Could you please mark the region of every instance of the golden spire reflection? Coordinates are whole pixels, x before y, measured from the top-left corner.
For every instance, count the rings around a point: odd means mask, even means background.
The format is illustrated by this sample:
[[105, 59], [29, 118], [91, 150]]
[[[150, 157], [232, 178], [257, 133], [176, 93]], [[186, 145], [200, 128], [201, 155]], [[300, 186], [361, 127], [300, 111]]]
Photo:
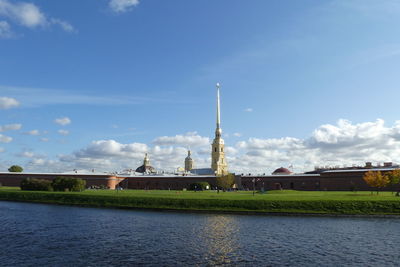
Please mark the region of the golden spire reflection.
[[207, 217], [207, 221], [204, 226], [204, 228], [200, 237], [206, 245], [208, 252], [206, 256], [213, 261], [212, 264], [229, 264], [231, 257], [238, 253], [236, 252], [239, 248], [239, 245], [236, 239], [238, 237], [239, 227], [234, 216], [226, 215], [211, 215]]

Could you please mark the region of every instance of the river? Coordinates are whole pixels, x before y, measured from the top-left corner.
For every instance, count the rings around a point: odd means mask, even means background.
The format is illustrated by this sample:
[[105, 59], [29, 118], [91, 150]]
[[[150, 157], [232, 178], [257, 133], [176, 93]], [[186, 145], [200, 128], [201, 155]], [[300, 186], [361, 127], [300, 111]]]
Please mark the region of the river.
[[400, 218], [314, 217], [227, 215], [106, 209], [9, 202], [0, 201], [0, 266], [134, 266], [138, 265], [155, 266], [210, 266], [215, 265], [226, 266], [400, 266]]

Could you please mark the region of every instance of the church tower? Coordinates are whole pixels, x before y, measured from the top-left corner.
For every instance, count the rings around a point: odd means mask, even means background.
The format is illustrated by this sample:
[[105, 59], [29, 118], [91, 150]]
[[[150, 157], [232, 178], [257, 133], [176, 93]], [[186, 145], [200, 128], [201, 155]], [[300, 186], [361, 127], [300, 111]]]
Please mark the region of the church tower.
[[216, 126], [215, 137], [212, 144], [211, 164], [211, 168], [217, 176], [218, 175], [224, 175], [228, 174], [228, 168], [224, 153], [224, 141], [221, 137], [222, 133], [222, 129], [220, 127], [220, 95], [219, 90], [220, 86], [218, 82], [216, 86], [217, 88], [217, 119]]
[[147, 153], [145, 153], [144, 161], [143, 162], [143, 166], [148, 167], [146, 166], [150, 166], [150, 161]]
[[194, 167], [194, 163], [192, 158], [191, 157], [191, 152], [192, 151], [188, 150], [188, 155], [185, 159], [185, 170], [186, 172], [190, 172]]

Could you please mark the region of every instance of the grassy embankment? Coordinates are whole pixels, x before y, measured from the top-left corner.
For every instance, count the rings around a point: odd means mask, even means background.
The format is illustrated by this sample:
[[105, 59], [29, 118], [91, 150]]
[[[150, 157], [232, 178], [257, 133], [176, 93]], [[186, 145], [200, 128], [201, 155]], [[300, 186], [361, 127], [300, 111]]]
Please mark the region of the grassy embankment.
[[369, 192], [333, 192], [311, 191], [293, 191], [289, 190], [277, 191], [270, 191], [264, 194], [257, 193], [254, 197], [251, 192], [222, 192], [218, 194], [214, 191], [194, 192], [189, 191], [133, 190], [116, 191], [112, 190], [87, 190], [83, 192], [52, 192], [22, 191], [18, 188], [2, 187], [0, 191], [0, 200], [35, 202], [100, 207], [133, 208], [191, 210], [239, 212], [318, 214], [391, 214], [400, 215], [400, 197], [395, 197], [389, 192], [381, 192], [373, 195]]

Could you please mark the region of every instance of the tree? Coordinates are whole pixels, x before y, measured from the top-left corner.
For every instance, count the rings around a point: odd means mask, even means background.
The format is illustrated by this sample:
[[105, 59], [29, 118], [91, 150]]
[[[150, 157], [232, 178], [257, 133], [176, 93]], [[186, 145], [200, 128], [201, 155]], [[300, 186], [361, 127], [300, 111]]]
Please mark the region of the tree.
[[51, 181], [43, 179], [27, 178], [25, 178], [25, 179], [21, 181], [20, 186], [21, 190], [44, 191], [52, 191]]
[[12, 165], [9, 169], [8, 167], [8, 171], [11, 172], [23, 172], [23, 168], [21, 166], [17, 165]]
[[377, 194], [379, 193], [379, 189], [384, 187], [388, 185], [390, 181], [387, 175], [381, 175], [383, 174], [379, 171], [369, 171], [365, 173], [363, 177], [364, 181], [371, 187], [376, 187], [377, 189]]
[[231, 189], [235, 182], [235, 175], [232, 173], [230, 173], [226, 175], [218, 176], [216, 177], [216, 181], [217, 187], [224, 189]]
[[400, 169], [396, 169], [392, 171], [391, 171], [386, 174], [389, 180], [389, 184], [391, 185], [395, 185], [400, 183]]
[[84, 190], [86, 185], [86, 181], [78, 178], [58, 177], [57, 177], [53, 180], [52, 185], [54, 191], [82, 191]]

